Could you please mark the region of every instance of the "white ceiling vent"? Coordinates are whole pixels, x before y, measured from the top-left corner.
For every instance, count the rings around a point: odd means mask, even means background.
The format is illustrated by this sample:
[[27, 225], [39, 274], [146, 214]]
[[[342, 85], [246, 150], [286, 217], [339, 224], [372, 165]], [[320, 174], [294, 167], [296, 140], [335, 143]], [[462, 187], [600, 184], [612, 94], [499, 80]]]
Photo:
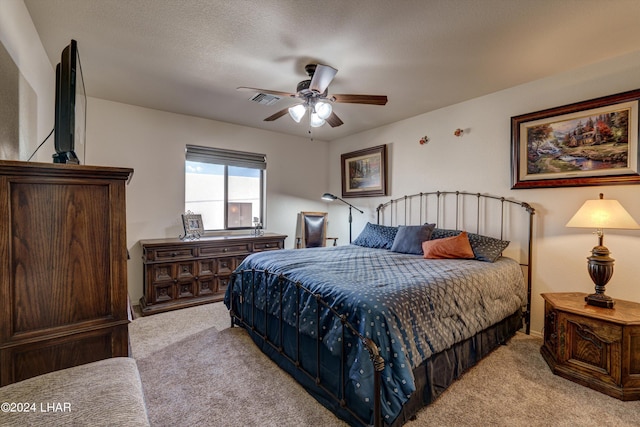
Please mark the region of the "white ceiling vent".
[[282, 98], [277, 96], [269, 94], [259, 93], [249, 99], [251, 100], [251, 101], [259, 103], [259, 104], [269, 106], [274, 104], [278, 102], [278, 101]]

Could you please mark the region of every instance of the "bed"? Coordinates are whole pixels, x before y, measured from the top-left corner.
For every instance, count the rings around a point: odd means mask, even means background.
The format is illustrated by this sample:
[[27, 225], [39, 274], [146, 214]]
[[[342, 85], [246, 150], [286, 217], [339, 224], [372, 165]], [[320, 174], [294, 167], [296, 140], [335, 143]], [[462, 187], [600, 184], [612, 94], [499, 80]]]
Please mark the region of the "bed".
[[[368, 223], [352, 245], [333, 247], [274, 251], [251, 255], [242, 262], [231, 278], [225, 297], [233, 325], [244, 327], [258, 346], [321, 403], [351, 425], [401, 425], [413, 417], [420, 408], [436, 399], [454, 380], [521, 329], [529, 334], [532, 255], [532, 234], [534, 209], [526, 203], [479, 193], [437, 191], [422, 193], [391, 200], [377, 207], [377, 222]], [[464, 239], [465, 245], [462, 256], [456, 252]], [[423, 253], [434, 254], [436, 259], [425, 259]]]

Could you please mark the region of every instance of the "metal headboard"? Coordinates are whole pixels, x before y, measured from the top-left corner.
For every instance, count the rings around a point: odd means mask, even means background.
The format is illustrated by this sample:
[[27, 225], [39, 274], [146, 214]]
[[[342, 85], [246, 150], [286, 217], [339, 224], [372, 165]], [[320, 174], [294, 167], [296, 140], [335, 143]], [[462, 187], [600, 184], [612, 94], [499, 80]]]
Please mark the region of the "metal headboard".
[[527, 203], [502, 197], [485, 194], [460, 191], [436, 191], [432, 192], [423, 192], [394, 199], [377, 206], [377, 224], [396, 226], [401, 225], [417, 225], [427, 223], [435, 223], [437, 227], [463, 230], [492, 237], [512, 241], [504, 254], [518, 260], [521, 266], [526, 269], [527, 287], [527, 306], [525, 314], [526, 334], [530, 333], [531, 296], [532, 278], [533, 218], [536, 210]]

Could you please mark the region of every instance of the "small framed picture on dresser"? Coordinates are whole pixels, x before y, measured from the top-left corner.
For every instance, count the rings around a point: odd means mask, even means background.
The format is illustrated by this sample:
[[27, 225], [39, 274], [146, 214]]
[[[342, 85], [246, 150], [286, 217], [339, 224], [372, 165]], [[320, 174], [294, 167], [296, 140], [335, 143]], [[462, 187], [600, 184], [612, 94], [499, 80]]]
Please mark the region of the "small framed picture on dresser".
[[184, 230], [185, 235], [180, 237], [182, 239], [195, 239], [201, 237], [204, 233], [202, 218], [201, 214], [194, 214], [191, 212], [187, 212], [184, 214], [182, 214], [182, 219]]

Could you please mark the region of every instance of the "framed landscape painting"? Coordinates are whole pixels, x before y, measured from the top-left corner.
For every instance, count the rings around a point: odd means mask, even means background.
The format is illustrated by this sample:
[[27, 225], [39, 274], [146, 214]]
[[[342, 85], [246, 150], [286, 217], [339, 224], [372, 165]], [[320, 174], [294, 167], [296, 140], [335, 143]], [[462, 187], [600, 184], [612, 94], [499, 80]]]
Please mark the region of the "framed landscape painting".
[[387, 177], [386, 154], [386, 145], [379, 146], [343, 154], [341, 156], [342, 186], [342, 197], [387, 196]]
[[512, 189], [595, 185], [640, 184], [638, 153], [638, 109], [640, 90], [627, 92], [518, 116], [511, 118], [512, 148]]

